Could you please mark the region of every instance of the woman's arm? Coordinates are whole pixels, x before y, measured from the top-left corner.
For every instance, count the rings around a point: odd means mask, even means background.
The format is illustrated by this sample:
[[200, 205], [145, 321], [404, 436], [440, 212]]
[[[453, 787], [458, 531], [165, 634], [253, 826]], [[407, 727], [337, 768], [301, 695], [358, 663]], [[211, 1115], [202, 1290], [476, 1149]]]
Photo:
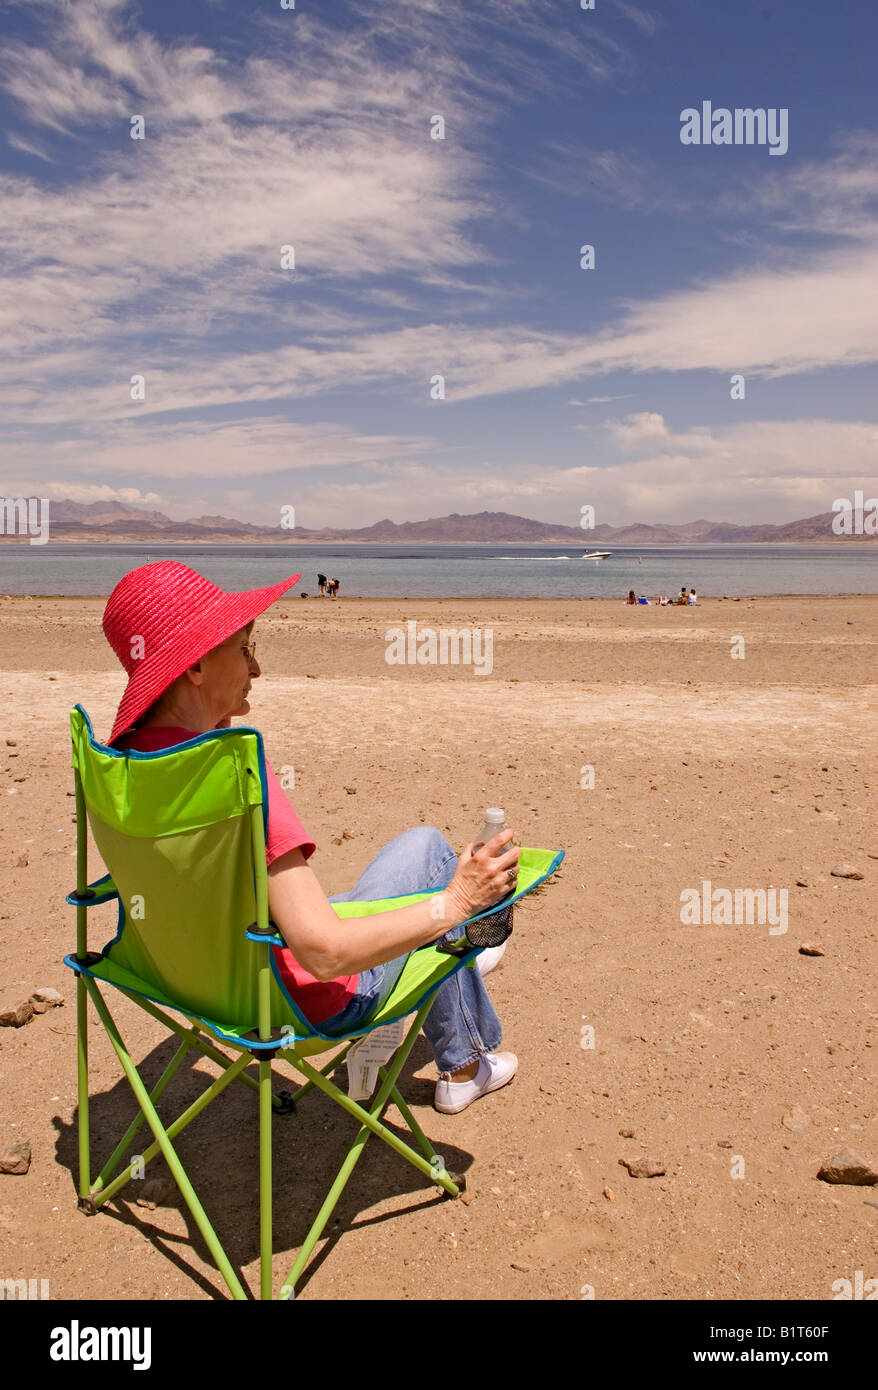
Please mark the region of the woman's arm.
[[268, 869], [269, 914], [298, 962], [319, 981], [327, 982], [380, 964], [435, 941], [470, 916], [493, 905], [508, 894], [511, 884], [507, 871], [518, 867], [519, 851], [516, 847], [495, 859], [491, 857], [514, 833], [506, 828], [474, 854], [472, 844], [461, 854], [452, 882], [440, 893], [423, 902], [361, 918], [340, 920], [299, 848], [276, 859]]

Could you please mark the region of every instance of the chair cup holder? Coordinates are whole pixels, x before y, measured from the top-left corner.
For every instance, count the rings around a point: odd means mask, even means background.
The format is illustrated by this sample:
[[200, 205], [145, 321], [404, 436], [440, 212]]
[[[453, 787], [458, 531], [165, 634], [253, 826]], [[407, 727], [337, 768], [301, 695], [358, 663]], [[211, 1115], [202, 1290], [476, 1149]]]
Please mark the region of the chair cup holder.
[[437, 951], [453, 955], [463, 955], [470, 949], [496, 947], [505, 942], [512, 933], [514, 907], [510, 905], [468, 924], [465, 934], [453, 941], [437, 943]]

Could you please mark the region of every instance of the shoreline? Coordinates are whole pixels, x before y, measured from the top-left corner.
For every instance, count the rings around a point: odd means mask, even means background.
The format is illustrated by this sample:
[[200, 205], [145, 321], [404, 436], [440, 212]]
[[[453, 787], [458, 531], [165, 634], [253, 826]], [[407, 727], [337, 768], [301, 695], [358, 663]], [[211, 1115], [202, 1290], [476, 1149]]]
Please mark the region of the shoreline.
[[[288, 602], [325, 603], [332, 604], [412, 602], [450, 604], [498, 603], [519, 604], [523, 602], [548, 605], [586, 602], [637, 608], [662, 606], [651, 600], [648, 605], [627, 605], [624, 596], [611, 598], [594, 595], [584, 595], [567, 598], [542, 595], [493, 596], [485, 594], [476, 597], [435, 595], [397, 596], [348, 595], [334, 600], [310, 594], [304, 599], [294, 593], [289, 596], [282, 596], [271, 607]], [[875, 600], [878, 596], [874, 593], [835, 593], [831, 594], [787, 593], [786, 594], [708, 595], [700, 599], [694, 607], [703, 608], [712, 603], [733, 602], [797, 602], [801, 601], [822, 602], [841, 600]], [[11, 603], [17, 601], [58, 601], [83, 602], [107, 601], [109, 594], [4, 594], [0, 593], [0, 603]], [[683, 607], [672, 603], [663, 606], [667, 608]]]

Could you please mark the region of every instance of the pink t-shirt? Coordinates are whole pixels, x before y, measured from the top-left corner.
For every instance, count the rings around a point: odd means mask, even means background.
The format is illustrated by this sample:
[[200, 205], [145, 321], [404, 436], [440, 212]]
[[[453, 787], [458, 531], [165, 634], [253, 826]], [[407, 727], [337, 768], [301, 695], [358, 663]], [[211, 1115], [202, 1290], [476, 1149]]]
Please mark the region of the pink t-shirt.
[[[340, 1012], [358, 991], [359, 975], [346, 976], [330, 982], [321, 982], [304, 970], [287, 947], [274, 947], [274, 953], [280, 974], [290, 994], [307, 1019], [316, 1025]], [[316, 848], [291, 805], [277, 777], [266, 760], [266, 776], [268, 799], [268, 824], [266, 838], [266, 860], [268, 865], [294, 848], [300, 848], [306, 861]], [[133, 750], [152, 753], [199, 736], [180, 727], [148, 725], [122, 735], [113, 744], [119, 751]]]

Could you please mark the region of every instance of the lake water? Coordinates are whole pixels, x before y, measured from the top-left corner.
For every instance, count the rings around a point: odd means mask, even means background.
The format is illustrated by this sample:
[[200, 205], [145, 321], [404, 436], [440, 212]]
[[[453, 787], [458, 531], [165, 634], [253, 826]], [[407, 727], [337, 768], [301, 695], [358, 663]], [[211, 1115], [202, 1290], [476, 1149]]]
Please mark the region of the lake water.
[[611, 558], [595, 562], [581, 558], [582, 550], [556, 546], [417, 546], [338, 544], [318, 548], [300, 545], [172, 545], [52, 543], [45, 546], [0, 542], [0, 595], [92, 595], [106, 597], [124, 573], [151, 560], [173, 559], [193, 567], [224, 589], [234, 591], [265, 587], [301, 570], [302, 578], [291, 594], [317, 594], [317, 570], [340, 580], [340, 597], [573, 598], [623, 598], [630, 588], [651, 598], [694, 587], [700, 596], [878, 594], [878, 546], [864, 544], [693, 546], [614, 548]]

